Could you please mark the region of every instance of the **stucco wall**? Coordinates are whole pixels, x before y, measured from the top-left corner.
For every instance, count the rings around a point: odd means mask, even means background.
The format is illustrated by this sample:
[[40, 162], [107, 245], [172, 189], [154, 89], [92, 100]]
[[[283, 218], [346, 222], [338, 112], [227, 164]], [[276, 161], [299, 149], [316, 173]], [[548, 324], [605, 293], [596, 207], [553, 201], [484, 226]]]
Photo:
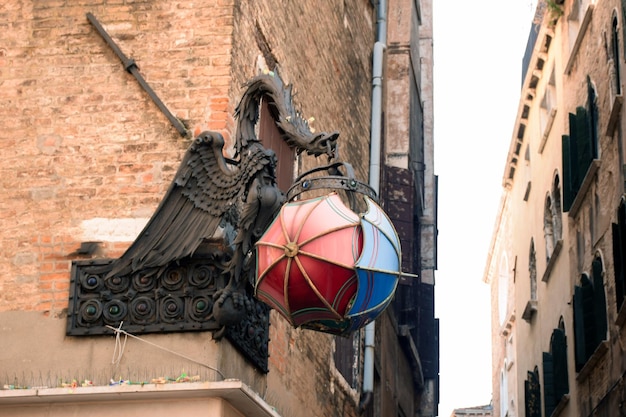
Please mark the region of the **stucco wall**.
[[[196, 399], [170, 400], [142, 401], [116, 401], [115, 406], [115, 413], [129, 417], [149, 415], [153, 416], [188, 415], [214, 417], [239, 417], [243, 416], [226, 404], [228, 411], [224, 412], [222, 401], [218, 399]], [[45, 415], [52, 417], [58, 417], [70, 415], [87, 415], [95, 417], [111, 416], [111, 403], [103, 401], [90, 403], [71, 403], [23, 406], [7, 407], [1, 410], [9, 415], [17, 417], [28, 417]]]
[[[623, 339], [621, 327], [615, 325], [617, 314], [616, 308], [611, 223], [616, 221], [617, 208], [623, 191], [620, 156], [620, 136], [606, 134], [611, 106], [608, 75], [610, 67], [604, 41], [610, 32], [612, 15], [621, 7], [618, 1], [592, 2], [589, 24], [579, 35], [579, 48], [572, 54], [570, 48], [574, 43], [569, 19], [574, 2], [566, 1], [563, 14], [552, 28], [542, 27], [534, 55], [543, 61], [543, 70], [535, 73], [539, 79], [536, 88], [528, 89], [528, 83], [533, 74], [529, 70], [519, 107], [528, 106], [527, 120], [521, 120], [526, 129], [514, 179], [508, 182], [506, 169], [504, 183], [508, 185], [504, 192], [486, 274], [492, 285], [492, 315], [494, 416], [500, 416], [500, 371], [506, 361], [513, 364], [508, 372], [509, 396], [515, 413], [521, 413], [524, 408], [524, 384], [528, 372], [537, 366], [543, 382], [542, 352], [550, 352], [550, 336], [561, 318], [565, 326], [570, 396], [561, 415], [589, 415], [611, 389], [610, 385], [621, 377], [624, 367], [623, 353], [619, 341]], [[591, 81], [597, 93], [599, 153], [599, 169], [592, 179], [590, 188], [579, 193], [580, 205], [561, 215], [563, 248], [557, 256], [549, 275], [544, 276], [548, 263], [544, 230], [545, 202], [557, 175], [563, 188], [562, 135], [569, 135], [569, 113], [575, 113], [577, 106], [587, 106], [588, 89], [587, 76]], [[605, 273], [603, 277], [607, 308], [609, 352], [598, 356], [599, 360], [588, 374], [582, 375], [575, 371], [575, 332], [573, 308], [574, 286], [579, 285], [581, 273], [591, 274], [591, 262], [596, 254], [601, 254]], [[508, 345], [508, 337], [503, 337], [498, 315], [498, 277], [501, 258], [505, 253], [509, 260], [509, 315], [515, 314], [510, 333], [512, 343]], [[548, 136], [543, 139], [543, 127], [540, 122], [541, 102], [553, 68], [557, 93], [556, 116]], [[530, 298], [530, 244], [532, 238], [535, 246], [537, 278], [537, 310], [530, 320], [523, 320], [522, 315]], [[552, 38], [550, 52], [538, 53], [545, 33]], [[515, 145], [519, 126], [515, 124], [511, 150]], [[527, 145], [530, 150], [528, 160], [525, 153]], [[584, 21], [584, 9], [579, 19]]]

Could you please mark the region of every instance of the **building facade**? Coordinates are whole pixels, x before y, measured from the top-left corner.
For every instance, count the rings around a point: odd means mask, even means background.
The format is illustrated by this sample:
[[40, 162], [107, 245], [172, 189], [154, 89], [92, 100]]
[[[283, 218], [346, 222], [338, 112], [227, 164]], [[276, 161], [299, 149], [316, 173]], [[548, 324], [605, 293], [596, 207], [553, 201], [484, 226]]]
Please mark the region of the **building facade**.
[[[86, 0], [82, 2], [13, 0], [1, 4], [2, 29], [0, 55], [0, 119], [3, 125], [0, 212], [0, 351], [0, 415], [60, 415], [70, 409], [92, 415], [108, 414], [111, 401], [121, 412], [160, 415], [188, 412], [198, 415], [225, 416], [438, 415], [438, 323], [434, 315], [434, 272], [436, 268], [436, 180], [433, 163], [432, 69], [433, 65], [432, 12], [431, 1], [396, 0], [375, 2], [356, 0], [339, 3], [206, 1], [192, 2]], [[347, 338], [292, 326], [279, 314], [254, 303], [260, 319], [238, 334], [229, 323], [220, 330], [182, 322], [177, 309], [196, 317], [212, 302], [197, 295], [211, 286], [190, 275], [193, 286], [176, 287], [177, 274], [166, 275], [158, 284], [137, 274], [137, 282], [107, 280], [106, 287], [81, 275], [83, 268], [123, 257], [160, 206], [194, 138], [202, 130], [216, 131], [225, 138], [224, 158], [236, 158], [240, 101], [251, 79], [261, 74], [280, 77], [290, 103], [312, 133], [338, 131], [338, 156], [353, 166], [356, 180], [376, 185], [380, 203], [391, 219], [402, 242], [402, 277], [390, 307], [369, 327], [370, 343], [363, 328]], [[287, 150], [288, 159], [270, 142], [263, 143], [277, 153], [280, 188], [311, 168], [328, 163], [323, 157]], [[165, 321], [124, 333], [124, 314], [135, 317], [157, 304]], [[94, 22], [98, 23], [127, 58], [121, 61]], [[88, 320], [91, 314], [107, 317], [96, 334]], [[261, 122], [274, 119], [277, 111], [260, 106]], [[154, 295], [155, 299], [139, 299], [137, 293]]]
[[567, 0], [539, 2], [524, 57], [521, 97], [503, 178], [503, 191], [485, 272], [485, 279], [492, 287], [492, 368], [494, 416], [588, 416], [621, 415], [624, 392], [623, 262], [624, 174], [622, 94], [624, 74], [624, 3], [619, 1]]

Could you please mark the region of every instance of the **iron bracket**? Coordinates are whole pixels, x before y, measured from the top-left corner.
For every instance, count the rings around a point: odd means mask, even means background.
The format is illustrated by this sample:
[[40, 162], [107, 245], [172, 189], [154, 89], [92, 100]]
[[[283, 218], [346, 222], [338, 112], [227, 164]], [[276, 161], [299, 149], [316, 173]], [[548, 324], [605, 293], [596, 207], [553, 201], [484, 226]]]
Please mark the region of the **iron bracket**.
[[88, 12], [86, 15], [89, 21], [121, 61], [125, 70], [134, 76], [142, 88], [146, 91], [148, 95], [179, 133], [183, 137], [189, 137], [190, 133], [181, 121], [172, 114], [139, 72], [139, 68], [133, 58], [128, 58], [108, 34], [106, 31], [97, 19], [92, 13]]

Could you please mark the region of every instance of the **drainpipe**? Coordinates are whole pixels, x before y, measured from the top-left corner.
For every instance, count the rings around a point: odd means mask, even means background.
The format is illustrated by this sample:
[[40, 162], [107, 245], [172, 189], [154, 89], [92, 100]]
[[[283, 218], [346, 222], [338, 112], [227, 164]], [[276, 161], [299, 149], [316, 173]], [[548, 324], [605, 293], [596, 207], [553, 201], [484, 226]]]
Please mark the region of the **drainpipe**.
[[372, 70], [372, 83], [370, 147], [369, 184], [378, 195], [379, 192], [380, 177], [381, 143], [382, 117], [382, 87], [384, 56], [384, 51], [386, 47], [387, 17], [387, 7], [386, 0], [377, 0], [377, 20], [376, 41], [373, 47]]
[[[386, 0], [378, 0], [376, 5], [377, 21], [377, 28], [376, 41], [373, 48], [372, 69], [372, 95], [371, 110], [369, 184], [379, 196], [380, 182], [381, 148], [382, 108], [382, 97], [383, 59], [386, 42], [386, 34], [387, 30], [386, 19], [387, 8]], [[358, 408], [362, 412], [367, 408], [373, 397], [374, 365], [375, 327], [375, 322], [370, 322], [365, 328], [364, 369], [362, 393]]]

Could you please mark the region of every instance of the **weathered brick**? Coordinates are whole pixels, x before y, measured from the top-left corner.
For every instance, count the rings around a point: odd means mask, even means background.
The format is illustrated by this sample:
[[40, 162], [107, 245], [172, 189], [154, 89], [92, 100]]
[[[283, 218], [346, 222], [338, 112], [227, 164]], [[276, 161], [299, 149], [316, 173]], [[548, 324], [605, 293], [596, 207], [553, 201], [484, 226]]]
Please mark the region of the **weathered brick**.
[[[369, 118], [369, 67], [371, 47], [365, 40], [373, 39], [370, 2], [353, 0], [343, 1], [347, 14], [341, 13], [333, 2], [304, 2], [211, 0], [190, 2], [116, 0], [26, 1], [0, 5], [0, 75], [0, 121], [11, 136], [0, 140], [0, 183], [5, 191], [0, 199], [0, 265], [0, 310], [42, 311], [51, 316], [67, 308], [72, 253], [80, 246], [83, 221], [97, 218], [112, 219], [149, 217], [160, 202], [190, 141], [182, 139], [85, 18], [85, 12], [92, 11], [127, 55], [135, 59], [141, 72], [170, 110], [177, 116], [188, 120], [189, 125], [220, 131], [231, 144], [235, 124], [233, 112], [245, 81], [257, 73], [260, 52], [255, 33], [259, 26], [278, 60], [285, 80], [296, 86], [296, 101], [307, 117], [314, 116], [317, 130], [339, 130], [342, 136], [341, 153], [349, 156], [360, 179], [367, 179], [367, 143], [351, 139], [369, 136], [364, 120]], [[273, 312], [270, 348], [271, 379], [280, 394], [281, 387], [292, 386], [299, 398], [276, 400], [284, 408], [296, 402], [312, 416], [332, 415], [332, 401], [352, 402], [344, 394], [322, 401], [310, 392], [323, 393], [329, 379], [330, 338], [294, 329]], [[129, 247], [129, 242], [102, 242], [103, 257], [118, 257]], [[302, 157], [303, 170], [319, 163], [315, 158]], [[350, 97], [349, 110], [338, 97]], [[355, 416], [354, 406], [341, 415]]]
[[41, 280], [39, 281], [67, 281], [68, 277], [66, 273], [60, 272], [62, 273], [51, 273], [41, 274], [39, 279]]

